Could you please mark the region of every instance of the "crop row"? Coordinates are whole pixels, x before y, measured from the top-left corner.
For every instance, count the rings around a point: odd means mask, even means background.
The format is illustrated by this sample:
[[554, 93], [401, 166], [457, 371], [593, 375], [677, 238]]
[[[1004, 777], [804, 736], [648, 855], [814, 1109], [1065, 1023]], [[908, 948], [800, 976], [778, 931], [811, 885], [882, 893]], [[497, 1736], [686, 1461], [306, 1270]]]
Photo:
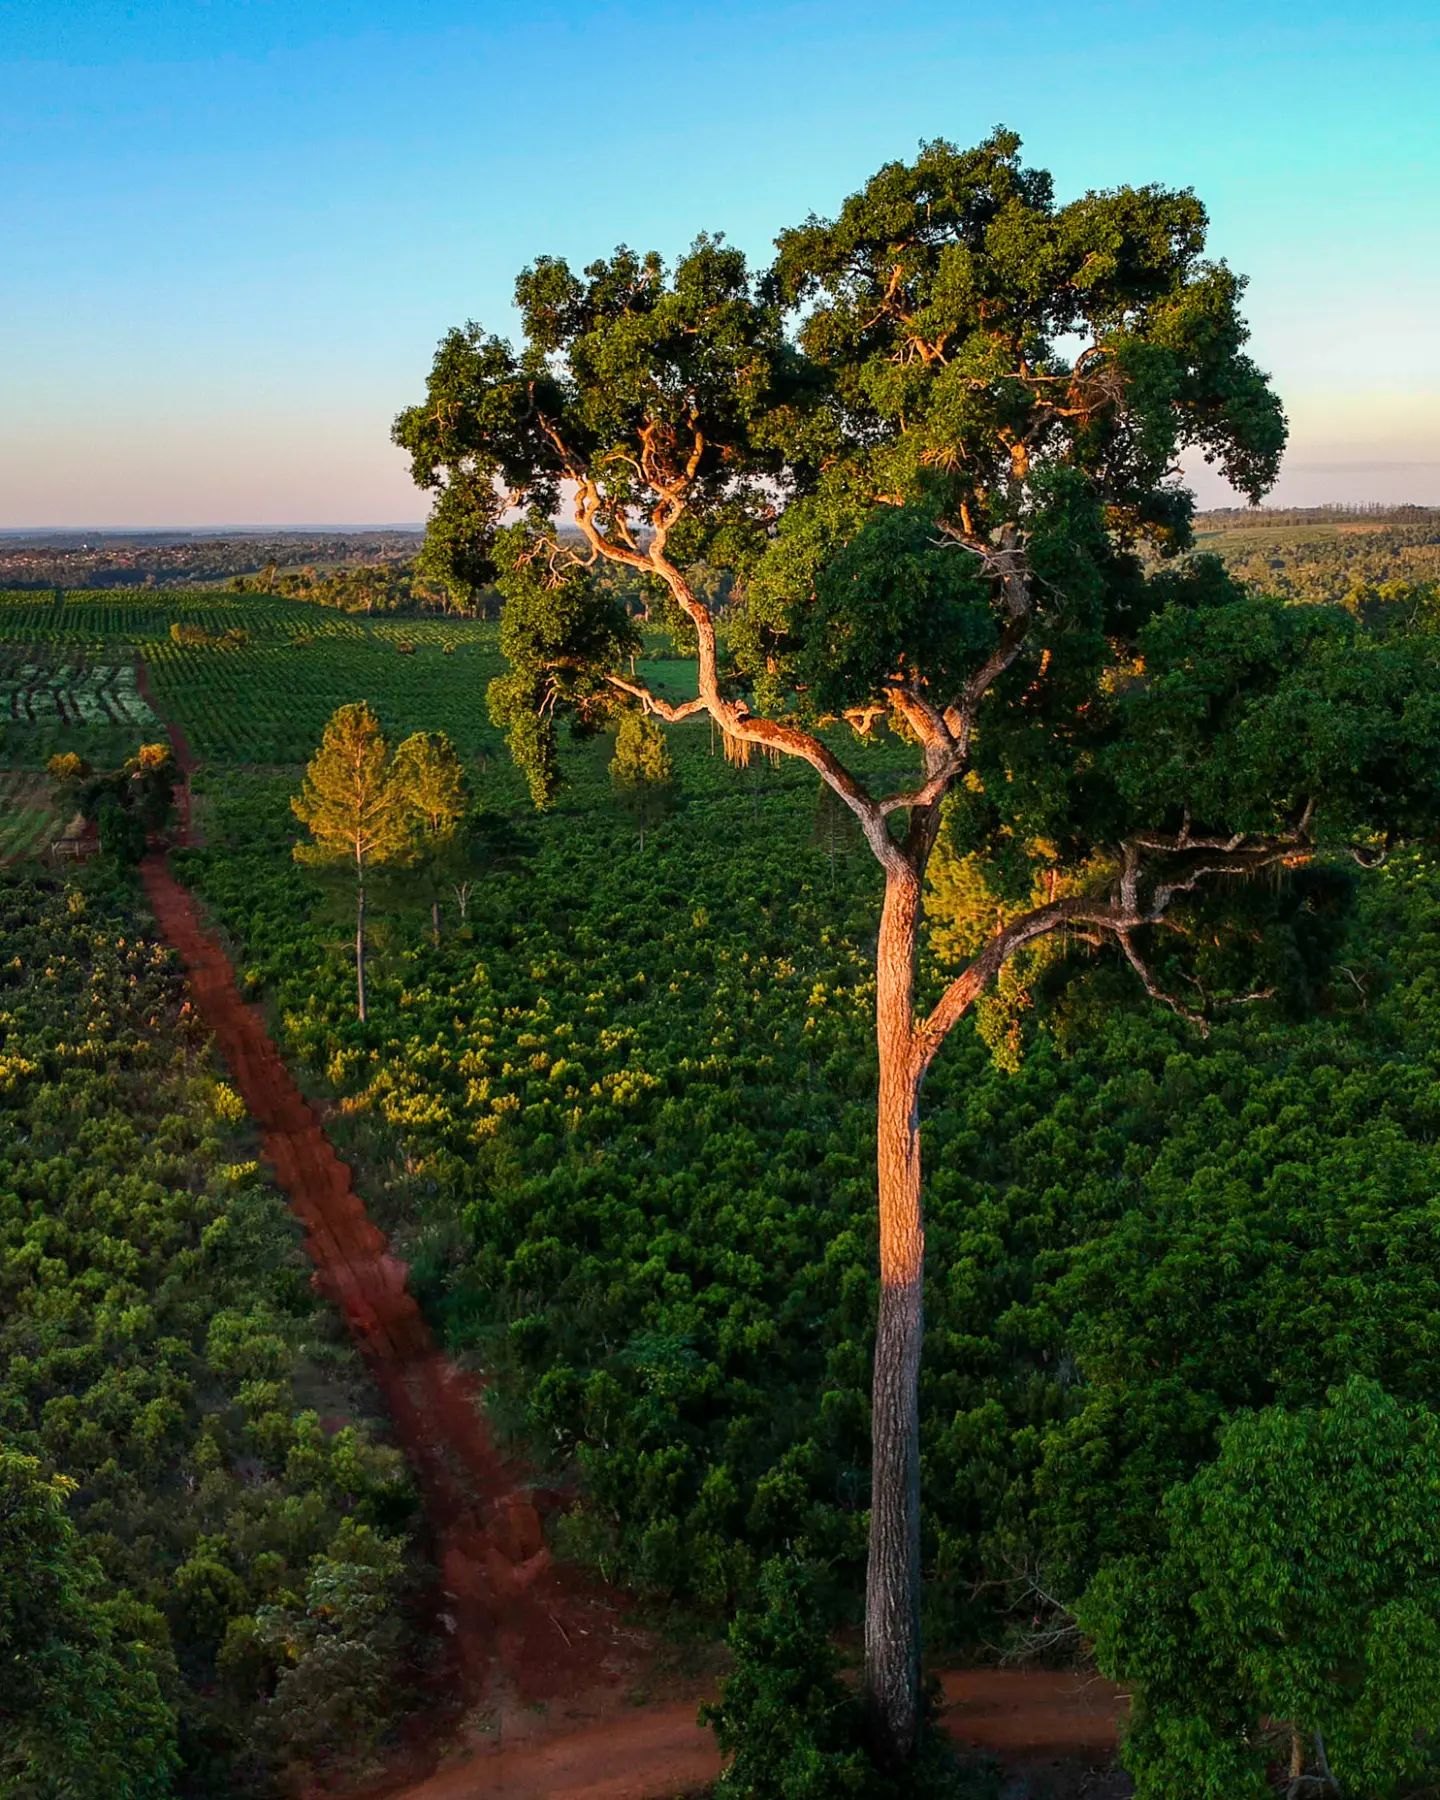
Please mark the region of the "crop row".
[[16, 723], [107, 724], [149, 726], [155, 723], [154, 714], [139, 694], [134, 666], [99, 663], [85, 665], [20, 662], [6, 667], [0, 659], [0, 714]]
[[40, 597], [28, 592], [0, 592], [0, 641], [90, 645], [108, 643], [138, 644], [168, 638], [172, 624], [192, 625], [218, 636], [233, 630], [285, 640], [296, 636], [322, 636], [343, 639], [365, 636], [365, 626], [336, 610], [273, 596], [238, 594], [224, 591], [174, 590], [139, 597], [101, 590], [68, 592]]
[[0, 864], [21, 860], [40, 851], [55, 832], [58, 817], [49, 796], [48, 783], [40, 776], [0, 769]]
[[160, 710], [181, 725], [200, 758], [254, 764], [292, 764], [310, 757], [332, 712], [342, 704], [363, 699], [374, 707], [388, 729], [396, 733], [422, 728], [444, 728], [467, 755], [494, 751], [499, 741], [485, 710], [485, 686], [499, 668], [492, 632], [456, 636], [413, 643], [374, 632], [352, 640], [323, 639], [312, 643], [251, 643], [230, 649], [159, 643], [144, 652]]

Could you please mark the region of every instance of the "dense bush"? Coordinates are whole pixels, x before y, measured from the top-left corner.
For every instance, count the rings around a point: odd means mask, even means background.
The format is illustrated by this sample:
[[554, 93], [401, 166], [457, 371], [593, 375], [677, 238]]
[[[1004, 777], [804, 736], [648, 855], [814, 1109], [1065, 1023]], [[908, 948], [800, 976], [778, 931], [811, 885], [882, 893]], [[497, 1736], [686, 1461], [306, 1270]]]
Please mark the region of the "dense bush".
[[1126, 1749], [1140, 1800], [1166, 1800], [1177, 1791], [1222, 1800], [1265, 1800], [1279, 1735], [1294, 1780], [1378, 1800], [1395, 1800], [1435, 1767], [1440, 1720], [1440, 1416], [1426, 1407], [1402, 1407], [1374, 1383], [1357, 1377], [1331, 1392], [1325, 1407], [1238, 1414], [1222, 1431], [1218, 1458], [1168, 1493], [1162, 1511], [1163, 1548], [1152, 1556], [1117, 1556], [1093, 1581], [1080, 1609], [1105, 1669], [1140, 1684], [1140, 1703]]
[[[283, 860], [285, 788], [260, 781], [216, 801], [216, 845], [189, 864], [242, 946], [254, 986], [273, 990], [284, 1040], [338, 1100], [337, 1125], [390, 1219], [405, 1224], [426, 1301], [454, 1345], [474, 1347], [499, 1374], [500, 1404], [544, 1456], [580, 1467], [586, 1498], [567, 1539], [639, 1587], [723, 1612], [748, 1590], [766, 1557], [793, 1553], [829, 1562], [853, 1592], [863, 1542], [873, 1221], [866, 939], [873, 913], [864, 864], [831, 864], [812, 838], [813, 783], [761, 765], [741, 773], [706, 755], [703, 728], [675, 745], [687, 803], [643, 859], [616, 854], [627, 828], [608, 798], [601, 751], [583, 753], [573, 809], [527, 826], [531, 857], [478, 887], [466, 927], [435, 948], [418, 913], [397, 912], [377, 964], [370, 1029], [349, 1022], [339, 932], [312, 909]], [[1233, 1015], [1206, 1040], [1144, 1000], [1125, 972], [1097, 967], [1007, 1074], [978, 1037], [955, 1041], [931, 1077], [930, 1336], [924, 1363], [931, 1622], [954, 1648], [1013, 1624], [1022, 1638], [1044, 1596], [1073, 1603], [1106, 1557], [1156, 1544], [1161, 1495], [1214, 1455], [1219, 1429], [1237, 1410], [1312, 1403], [1353, 1371], [1417, 1398], [1440, 1383], [1440, 1236], [1430, 993], [1440, 959], [1432, 868], [1402, 859], [1373, 877], [1304, 1024], [1272, 1005]]]
[[931, 1732], [926, 1735], [918, 1758], [901, 1776], [887, 1779], [868, 1753], [866, 1722], [860, 1697], [842, 1675], [842, 1659], [829, 1629], [823, 1584], [816, 1571], [792, 1560], [773, 1558], [759, 1570], [754, 1601], [739, 1612], [728, 1633], [732, 1662], [720, 1702], [702, 1709], [728, 1759], [715, 1793], [724, 1800], [846, 1800], [990, 1800], [995, 1788], [984, 1771], [961, 1773], [947, 1747]]

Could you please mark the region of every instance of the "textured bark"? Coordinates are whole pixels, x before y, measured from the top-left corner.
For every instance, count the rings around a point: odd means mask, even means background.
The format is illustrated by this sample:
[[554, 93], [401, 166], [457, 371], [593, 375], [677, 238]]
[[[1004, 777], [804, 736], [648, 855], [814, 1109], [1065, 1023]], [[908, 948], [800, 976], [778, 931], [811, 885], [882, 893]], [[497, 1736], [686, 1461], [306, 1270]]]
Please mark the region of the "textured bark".
[[873, 1375], [872, 1482], [865, 1621], [865, 1694], [876, 1751], [883, 1761], [902, 1765], [913, 1753], [917, 1737], [920, 1682], [920, 1571], [919, 1374], [923, 1324], [923, 1230], [918, 1106], [922, 1069], [912, 1018], [921, 878], [912, 870], [889, 874], [877, 950], [877, 1037], [879, 1056], [877, 1159], [881, 1290]]
[[435, 945], [440, 945], [442, 933], [441, 926], [441, 912], [438, 897], [433, 897], [432, 902], [431, 914], [432, 922], [432, 939]]
[[365, 888], [362, 871], [357, 880], [357, 903], [355, 945], [358, 1020], [365, 1022], [367, 1015], [365, 973]]

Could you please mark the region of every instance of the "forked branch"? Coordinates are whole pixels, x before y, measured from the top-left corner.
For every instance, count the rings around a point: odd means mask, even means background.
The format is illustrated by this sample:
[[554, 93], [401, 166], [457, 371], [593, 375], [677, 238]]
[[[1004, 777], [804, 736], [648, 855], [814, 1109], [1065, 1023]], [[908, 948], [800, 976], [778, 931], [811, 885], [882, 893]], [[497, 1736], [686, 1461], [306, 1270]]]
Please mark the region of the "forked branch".
[[[1231, 838], [1220, 851], [1207, 847], [1198, 855], [1192, 839], [1175, 866], [1147, 870], [1141, 852], [1147, 842], [1162, 842], [1173, 858], [1178, 840], [1135, 839], [1123, 845], [1116, 877], [1107, 893], [1064, 897], [1028, 911], [997, 930], [966, 968], [951, 981], [926, 1019], [916, 1027], [915, 1040], [919, 1069], [926, 1070], [951, 1030], [968, 1013], [1008, 961], [1027, 946], [1055, 933], [1069, 933], [1091, 944], [1116, 943], [1150, 995], [1202, 1030], [1209, 1029], [1205, 1013], [1184, 1003], [1160, 985], [1134, 943], [1134, 932], [1161, 923], [1175, 900], [1213, 878], [1248, 878], [1270, 867], [1300, 865], [1315, 855], [1306, 830], [1297, 829], [1262, 839]], [[1270, 997], [1268, 988], [1228, 998], [1224, 1004], [1242, 1004]], [[1306, 827], [1313, 809], [1306, 808]]]

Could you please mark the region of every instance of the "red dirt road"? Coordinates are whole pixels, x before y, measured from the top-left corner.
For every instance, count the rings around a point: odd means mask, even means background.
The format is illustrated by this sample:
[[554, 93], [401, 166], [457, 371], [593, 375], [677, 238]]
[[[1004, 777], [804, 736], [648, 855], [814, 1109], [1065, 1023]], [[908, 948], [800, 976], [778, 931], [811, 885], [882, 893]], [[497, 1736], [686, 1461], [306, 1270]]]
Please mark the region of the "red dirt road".
[[240, 998], [225, 951], [202, 927], [192, 895], [173, 877], [162, 854], [152, 852], [141, 866], [142, 879], [161, 931], [186, 964], [195, 1004], [261, 1133], [265, 1154], [302, 1223], [320, 1288], [341, 1311], [384, 1397], [397, 1439], [415, 1474], [438, 1550], [446, 1597], [445, 1614], [465, 1699], [488, 1706], [498, 1722], [537, 1706], [559, 1706], [619, 1690], [635, 1674], [640, 1635], [626, 1630], [611, 1597], [553, 1569], [538, 1515], [518, 1470], [498, 1454], [485, 1425], [477, 1382], [441, 1354], [407, 1287], [405, 1266], [391, 1254], [385, 1236], [369, 1219], [350, 1176], [278, 1055], [258, 1011]]
[[[702, 1789], [718, 1777], [722, 1766], [713, 1735], [697, 1724], [694, 1700], [621, 1713], [555, 1732], [542, 1728], [531, 1740], [495, 1746], [457, 1763], [395, 1796], [393, 1800], [666, 1800]], [[1110, 1683], [1078, 1673], [1035, 1669], [980, 1669], [943, 1675], [945, 1705], [941, 1725], [958, 1743], [1030, 1768], [1059, 1762], [1108, 1764], [1114, 1752], [1124, 1702]]]

